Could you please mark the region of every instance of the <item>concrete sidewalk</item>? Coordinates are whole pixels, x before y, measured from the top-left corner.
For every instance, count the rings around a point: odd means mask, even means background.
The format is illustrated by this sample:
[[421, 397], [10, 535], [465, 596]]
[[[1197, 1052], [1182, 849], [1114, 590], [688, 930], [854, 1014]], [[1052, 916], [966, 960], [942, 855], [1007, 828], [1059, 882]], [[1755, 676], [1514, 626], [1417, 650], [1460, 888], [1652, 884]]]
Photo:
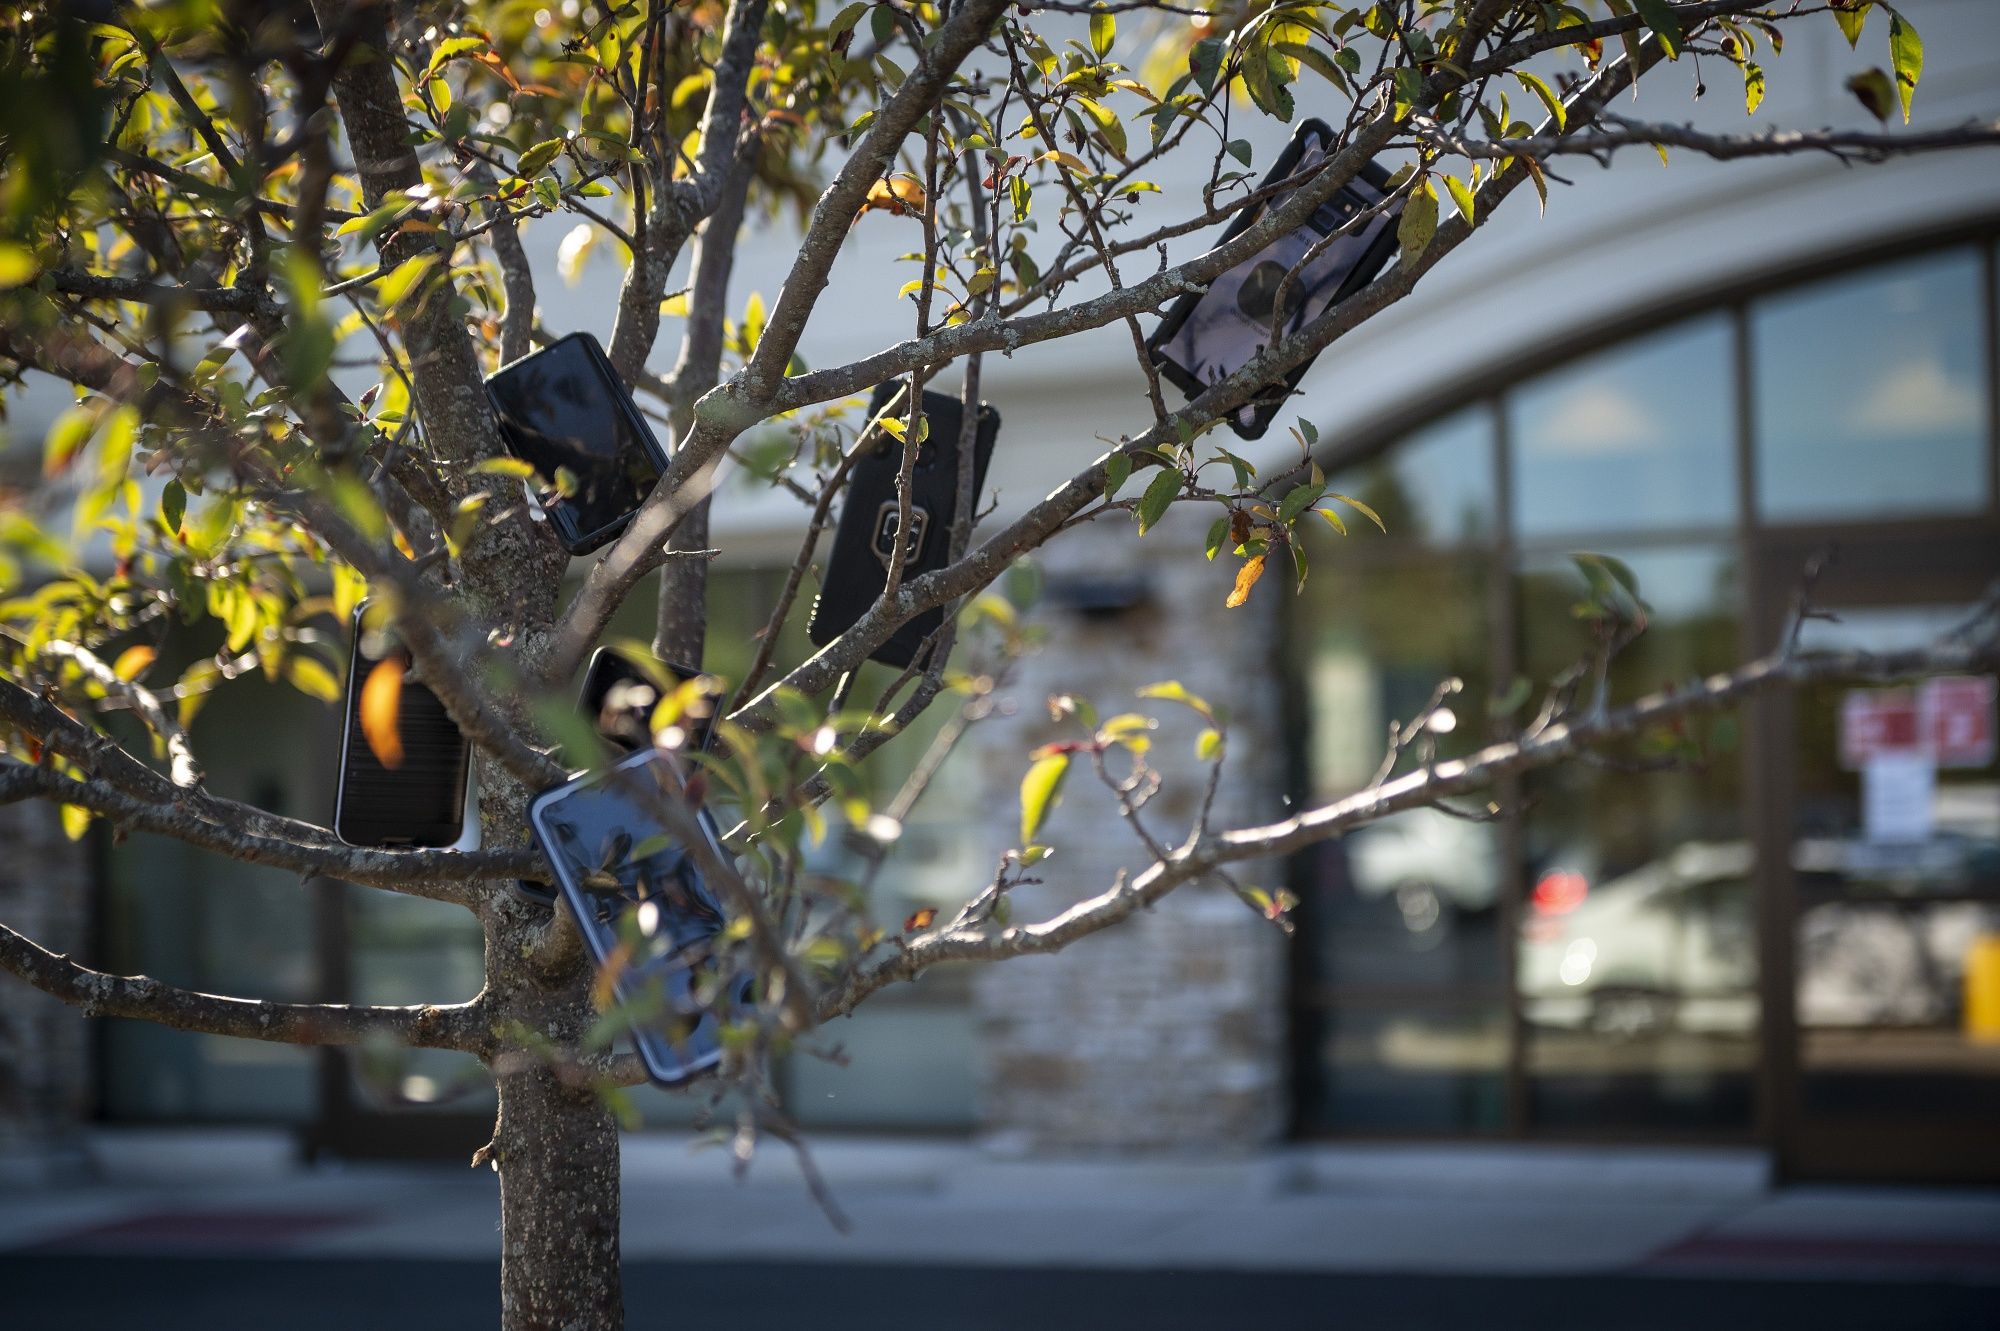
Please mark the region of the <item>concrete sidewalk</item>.
[[[769, 1145], [739, 1182], [725, 1154], [684, 1136], [645, 1134], [626, 1139], [623, 1237], [626, 1259], [1060, 1268], [1560, 1276], [1619, 1274], [1967, 1283], [2000, 1289], [2000, 1191], [1768, 1186], [1766, 1161], [1757, 1152], [1565, 1148], [1292, 1146], [1233, 1159], [1023, 1160], [965, 1142], [827, 1137], [814, 1143], [815, 1159], [850, 1228], [839, 1233], [810, 1198], [790, 1151]], [[491, 1173], [447, 1166], [298, 1165], [277, 1133], [101, 1132], [92, 1142], [94, 1181], [0, 1194], [0, 1252], [492, 1260], [498, 1253], [497, 1184]]]

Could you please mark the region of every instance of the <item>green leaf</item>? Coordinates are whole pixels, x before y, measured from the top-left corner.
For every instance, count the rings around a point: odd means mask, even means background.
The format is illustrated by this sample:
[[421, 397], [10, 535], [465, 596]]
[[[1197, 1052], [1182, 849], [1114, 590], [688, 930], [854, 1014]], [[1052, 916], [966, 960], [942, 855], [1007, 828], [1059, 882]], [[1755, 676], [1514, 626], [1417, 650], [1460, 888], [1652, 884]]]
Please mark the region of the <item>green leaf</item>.
[[1075, 100], [1093, 120], [1111, 151], [1122, 159], [1127, 155], [1127, 138], [1125, 130], [1117, 115], [1108, 108], [1091, 98], [1079, 96]]
[[1912, 98], [1922, 71], [1924, 62], [1922, 42], [1916, 30], [1896, 10], [1891, 10], [1891, 22], [1889, 44], [1897, 91], [1900, 98], [1904, 122], [1909, 123]]
[[1204, 93], [1212, 92], [1224, 59], [1225, 45], [1223, 39], [1211, 37], [1198, 41], [1190, 51], [1188, 58], [1189, 70]]
[[1330, 509], [1321, 508], [1313, 510], [1328, 523], [1338, 535], [1344, 536], [1348, 535], [1348, 529], [1343, 519], [1335, 512]]
[[452, 58], [487, 46], [487, 41], [474, 35], [446, 39], [434, 48], [426, 69], [426, 76], [434, 75]]
[[1091, 45], [1095, 54], [1101, 59], [1109, 54], [1115, 37], [1116, 23], [1115, 16], [1099, 5], [1091, 15], [1089, 27]]
[[9, 242], [0, 242], [0, 289], [8, 289], [22, 285], [35, 277], [40, 270], [40, 264], [31, 250], [20, 244]]
[[341, 696], [341, 688], [333, 673], [318, 659], [301, 652], [286, 657], [285, 674], [292, 685], [301, 692], [325, 702], [336, 702]]
[[867, 0], [855, 0], [840, 11], [827, 29], [829, 39], [836, 38], [842, 33], [852, 30], [858, 23], [860, 19], [872, 6]]
[[1428, 246], [1437, 226], [1438, 218], [1438, 204], [1434, 190], [1426, 183], [1409, 195], [1399, 222], [1397, 232], [1402, 264], [1407, 266], [1415, 262]]
[[522, 459], [510, 456], [501, 457], [497, 456], [481, 460], [470, 469], [477, 474], [494, 474], [526, 480], [534, 476], [534, 470], [531, 464]]
[[554, 162], [565, 146], [565, 140], [558, 138], [536, 143], [522, 153], [516, 164], [516, 173], [525, 179], [537, 175]]
[[1404, 119], [1422, 102], [1426, 91], [1424, 77], [1417, 69], [1407, 66], [1397, 66], [1392, 75], [1394, 90], [1393, 113], [1397, 121]]
[[1562, 101], [1543, 79], [1531, 73], [1517, 69], [1513, 75], [1523, 87], [1534, 93], [1547, 109], [1559, 132], [1566, 129], [1566, 109]]
[[1283, 499], [1277, 511], [1278, 521], [1289, 524], [1315, 503], [1325, 491], [1325, 486], [1306, 483], [1294, 487]]
[[1666, 0], [1632, 0], [1633, 6], [1647, 26], [1658, 35], [1663, 50], [1670, 60], [1677, 60], [1685, 41], [1685, 36], [1677, 17]]
[[52, 478], [66, 471], [94, 433], [99, 420], [99, 413], [83, 404], [66, 409], [51, 426], [44, 439], [43, 476]]
[[1471, 188], [1454, 176], [1445, 175], [1445, 183], [1460, 214], [1470, 226], [1476, 221], [1474, 196]]
[[1138, 529], [1142, 536], [1157, 523], [1180, 492], [1183, 477], [1177, 468], [1167, 467], [1161, 470], [1148, 485], [1137, 506]]
[[1366, 503], [1347, 495], [1335, 492], [1330, 497], [1349, 506], [1364, 515], [1386, 535], [1386, 526], [1379, 514]]
[[1866, 15], [1873, 5], [1864, 1], [1851, 8], [1834, 10], [1834, 16], [1841, 30], [1849, 42], [1851, 49], [1858, 48], [1858, 40], [1862, 33]]
[[1754, 62], [1745, 61], [1743, 65], [1743, 72], [1745, 91], [1746, 113], [1754, 115], [1765, 96], [1766, 81], [1764, 73], [1760, 66]]
[[437, 263], [439, 256], [433, 253], [414, 256], [400, 264], [382, 280], [377, 292], [378, 301], [385, 307], [399, 306], [421, 282], [425, 274]]
[[1178, 702], [1188, 706], [1206, 718], [1214, 720], [1214, 710], [1206, 700], [1191, 693], [1178, 679], [1154, 683], [1136, 690], [1136, 697]]
[[1114, 498], [1129, 477], [1132, 469], [1132, 462], [1130, 456], [1122, 452], [1114, 452], [1105, 461], [1106, 476], [1104, 498], [1108, 501]]
[[1031, 844], [1050, 811], [1060, 802], [1060, 791], [1070, 765], [1070, 754], [1066, 752], [1046, 754], [1032, 763], [1021, 784], [1021, 840], [1023, 845]]
[[1230, 518], [1225, 515], [1214, 522], [1207, 533], [1204, 549], [1206, 558], [1212, 561], [1220, 551], [1229, 534], [1231, 523]]
[[1886, 122], [1895, 104], [1895, 93], [1890, 77], [1878, 68], [1872, 68], [1849, 77], [1845, 86], [1878, 121]]
[[175, 535], [179, 533], [185, 513], [187, 498], [186, 489], [178, 479], [170, 479], [162, 492], [160, 508], [161, 520], [166, 530]]

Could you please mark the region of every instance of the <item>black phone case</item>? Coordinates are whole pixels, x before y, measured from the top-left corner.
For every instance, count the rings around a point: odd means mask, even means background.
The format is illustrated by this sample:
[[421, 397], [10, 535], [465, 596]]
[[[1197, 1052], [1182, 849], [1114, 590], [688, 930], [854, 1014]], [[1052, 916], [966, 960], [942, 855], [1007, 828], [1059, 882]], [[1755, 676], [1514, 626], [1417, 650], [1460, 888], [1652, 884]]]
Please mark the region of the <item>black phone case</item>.
[[[653, 676], [632, 663], [623, 651], [611, 646], [599, 646], [590, 658], [579, 693], [578, 706], [580, 714], [589, 719], [602, 739], [628, 755], [648, 746], [651, 713], [657, 697], [619, 709], [607, 709], [613, 690], [622, 685], [644, 686], [649, 693], [656, 690]], [[554, 904], [558, 894], [555, 889], [527, 880], [515, 880], [516, 891], [530, 900], [544, 904]], [[709, 723], [705, 719], [690, 729], [689, 747], [699, 749], [705, 745]], [[660, 663], [667, 672], [685, 681], [701, 672], [680, 663]]]
[[[895, 438], [878, 427], [856, 446], [873, 450], [855, 464], [807, 632], [814, 645], [826, 645], [848, 629], [874, 604], [885, 588], [898, 511], [897, 480], [903, 450]], [[955, 516], [963, 413], [959, 398], [926, 390], [923, 403], [928, 428], [911, 481], [912, 547], [904, 567], [904, 582], [946, 565]], [[876, 660], [899, 668], [912, 664], [924, 642], [943, 622], [943, 609], [934, 607], [904, 624], [871, 655]], [[973, 489], [975, 509], [1001, 422], [997, 410], [982, 403], [974, 442]], [[876, 386], [870, 404], [870, 419], [882, 415], [900, 397], [894, 413], [905, 416], [907, 381], [898, 379]]]
[[[602, 773], [578, 778], [538, 795], [530, 806], [530, 833], [553, 870], [561, 893], [596, 964], [601, 968], [621, 953], [620, 917], [641, 899], [636, 891], [624, 888], [588, 889], [562, 867], [568, 863], [553, 843], [554, 816], [566, 798], [589, 798], [591, 789], [622, 778], [633, 778], [649, 764], [674, 761], [650, 746]], [[684, 1007], [678, 1015], [683, 1029], [671, 1034], [661, 1025], [631, 1025], [634, 1047], [652, 1082], [667, 1088], [681, 1086], [721, 1062], [720, 1018], [713, 1012]], [[692, 988], [687, 972], [709, 962], [709, 944], [725, 925], [725, 915], [690, 858], [685, 856], [671, 874], [670, 890], [682, 893], [695, 909], [676, 912], [684, 931], [676, 937], [678, 948], [651, 973], [671, 989]], [[753, 977], [739, 974], [728, 987], [729, 1003], [739, 1007], [749, 1003]], [[621, 1000], [629, 999], [646, 977], [635, 978], [627, 966], [613, 984]], [[715, 854], [726, 855], [706, 808], [696, 814]], [[624, 828], [635, 846], [660, 834], [658, 824]], [[713, 926], [686, 932], [690, 915], [707, 918]]]
[[[1217, 279], [1206, 291], [1185, 294], [1172, 305], [1147, 342], [1147, 349], [1160, 373], [1191, 398], [1206, 390], [1211, 384], [1174, 358], [1170, 345], [1205, 301], [1240, 299], [1225, 286], [1230, 277], [1292, 239], [1287, 236]], [[1241, 439], [1261, 438], [1315, 361], [1313, 356], [1223, 419]], [[1375, 279], [1397, 247], [1396, 225], [1401, 209], [1399, 204], [1385, 213], [1385, 223], [1350, 269], [1339, 278], [1329, 308]], [[1331, 145], [1335, 134], [1325, 122], [1311, 118], [1301, 121], [1273, 167], [1259, 183], [1259, 190], [1294, 173], [1316, 139], [1319, 145]], [[1371, 202], [1349, 185], [1337, 192], [1302, 229], [1317, 238], [1329, 234]], [[1268, 210], [1291, 196], [1285, 193], [1239, 215], [1216, 243], [1225, 244], [1256, 222]], [[1368, 163], [1358, 175], [1378, 195], [1387, 193], [1390, 175], [1375, 163]], [[1248, 278], [1234, 285], [1246, 293], [1252, 283]], [[1236, 358], [1231, 372], [1249, 359], [1246, 355]], [[1256, 344], [1249, 354], [1260, 352], [1265, 344]]]
[[[649, 744], [652, 709], [658, 702], [656, 677], [633, 662], [618, 648], [603, 645], [592, 654], [579, 695], [579, 708], [604, 740], [629, 753]], [[624, 684], [642, 689], [642, 696], [621, 709], [606, 710], [613, 690]], [[650, 663], [677, 679], [684, 681], [700, 675], [700, 670], [681, 663], [657, 661]], [[706, 739], [707, 719], [689, 726], [690, 748], [702, 748]]]
[[522, 447], [501, 400], [495, 395], [496, 385], [504, 388], [512, 379], [534, 374], [538, 363], [547, 357], [578, 357], [578, 365], [594, 377], [612, 411], [622, 418], [646, 451], [652, 479], [644, 482], [628, 510], [613, 520], [592, 530], [583, 530], [576, 505], [562, 498], [539, 498], [554, 533], [571, 556], [589, 554], [619, 536], [669, 463], [666, 454], [594, 335], [576, 331], [539, 350], [499, 368], [485, 381], [489, 400], [499, 420], [502, 440], [516, 457], [531, 460]]
[[365, 603], [354, 612], [334, 828], [341, 841], [358, 846], [446, 847], [460, 840], [463, 829], [470, 760], [468, 744], [431, 689], [404, 674], [396, 722], [404, 759], [394, 770], [381, 765], [359, 728], [359, 708], [364, 683], [380, 660], [363, 657]]

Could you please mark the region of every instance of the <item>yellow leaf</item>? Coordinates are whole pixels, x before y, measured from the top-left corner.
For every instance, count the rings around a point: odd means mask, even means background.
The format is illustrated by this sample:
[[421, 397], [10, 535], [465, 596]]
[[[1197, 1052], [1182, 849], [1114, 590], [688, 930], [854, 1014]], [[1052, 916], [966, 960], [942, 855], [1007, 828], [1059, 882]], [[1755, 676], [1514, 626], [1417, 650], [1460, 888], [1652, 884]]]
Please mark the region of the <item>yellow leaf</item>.
[[16, 242], [0, 243], [0, 289], [7, 289], [23, 285], [37, 276], [41, 265], [32, 251]]
[[1267, 556], [1257, 555], [1247, 560], [1239, 570], [1236, 578], [1234, 587], [1226, 601], [1226, 608], [1238, 608], [1246, 602], [1250, 592], [1263, 573]]
[[301, 653], [286, 658], [285, 671], [290, 681], [300, 692], [327, 702], [336, 701], [340, 695], [339, 684], [331, 671], [315, 658]]
[[1037, 758], [1032, 764], [1021, 783], [1021, 836], [1024, 845], [1031, 843], [1050, 810], [1060, 801], [1060, 789], [1070, 764], [1070, 755], [1066, 752], [1053, 752]]
[[113, 671], [120, 679], [128, 681], [136, 679], [152, 662], [156, 656], [155, 648], [143, 644], [129, 647], [119, 655], [113, 665]]
[[362, 688], [359, 710], [359, 719], [365, 741], [377, 760], [383, 767], [393, 770], [401, 766], [404, 756], [398, 725], [403, 678], [407, 666], [399, 653], [379, 661], [371, 670]]
[[65, 835], [72, 841], [80, 840], [87, 830], [92, 816], [89, 810], [81, 806], [65, 804], [60, 809], [61, 822]]

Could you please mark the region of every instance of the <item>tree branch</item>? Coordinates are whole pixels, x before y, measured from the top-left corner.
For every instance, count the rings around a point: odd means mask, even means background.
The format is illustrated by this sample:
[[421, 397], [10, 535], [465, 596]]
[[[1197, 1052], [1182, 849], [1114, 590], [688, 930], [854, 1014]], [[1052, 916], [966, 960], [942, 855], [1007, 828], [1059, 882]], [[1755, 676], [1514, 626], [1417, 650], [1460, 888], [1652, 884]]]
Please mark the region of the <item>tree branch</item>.
[[492, 1044], [484, 993], [463, 1004], [392, 1007], [284, 1003], [215, 995], [173, 986], [145, 976], [123, 976], [96, 971], [46, 949], [4, 924], [0, 924], [0, 968], [91, 1017], [118, 1017], [145, 1020], [174, 1029], [278, 1043], [306, 1045], [355, 1045], [385, 1037], [403, 1045], [484, 1054]]
[[1117, 923], [1181, 886], [1234, 862], [1287, 854], [1390, 815], [1488, 788], [1505, 778], [1553, 766], [1669, 722], [1727, 709], [1761, 692], [1829, 683], [1883, 683], [1936, 674], [1989, 672], [2000, 666], [2000, 643], [1990, 633], [1983, 641], [1950, 643], [1892, 653], [1847, 652], [1801, 655], [1782, 650], [1731, 672], [1710, 676], [1685, 689], [1657, 693], [1582, 722], [1555, 725], [1523, 739], [1491, 745], [1467, 758], [1430, 763], [1392, 780], [1278, 822], [1191, 841], [1129, 879], [1042, 922], [998, 930], [949, 929], [915, 938], [898, 954], [857, 970], [844, 985], [822, 997], [820, 1021], [844, 1014], [875, 991], [947, 961], [983, 961], [1055, 951]]
[[545, 877], [547, 870], [540, 856], [532, 850], [463, 852], [444, 850], [386, 850], [301, 843], [216, 825], [185, 806], [152, 803], [126, 794], [105, 782], [76, 780], [41, 766], [0, 763], [0, 806], [33, 797], [84, 807], [122, 827], [164, 835], [253, 864], [265, 864], [309, 875], [319, 875], [471, 907], [480, 901], [479, 879]]

